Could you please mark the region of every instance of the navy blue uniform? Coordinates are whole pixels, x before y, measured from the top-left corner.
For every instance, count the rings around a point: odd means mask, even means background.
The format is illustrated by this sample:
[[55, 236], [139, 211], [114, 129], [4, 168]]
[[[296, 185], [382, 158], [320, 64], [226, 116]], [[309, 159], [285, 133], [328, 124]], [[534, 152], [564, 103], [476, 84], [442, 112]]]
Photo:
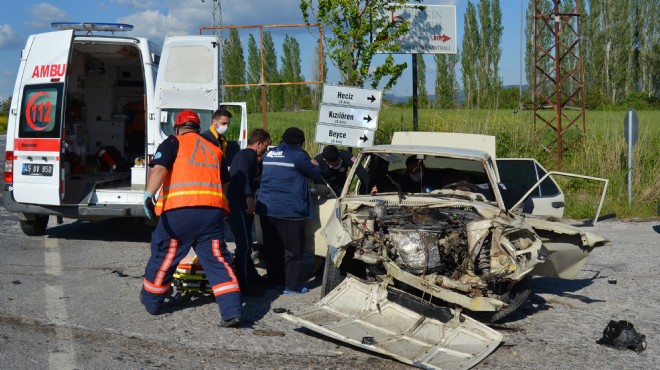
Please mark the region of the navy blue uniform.
[[350, 151], [339, 149], [339, 157], [340, 161], [338, 165], [332, 168], [325, 160], [322, 154], [318, 154], [315, 158], [319, 164], [322, 176], [338, 197], [340, 195], [346, 181], [348, 169], [353, 165], [355, 158]]
[[322, 182], [321, 172], [319, 167], [311, 163], [311, 158], [302, 148], [297, 146], [281, 143], [275, 148], [266, 153], [263, 162], [263, 170], [261, 178], [261, 185], [256, 210], [260, 217], [260, 221], [264, 238], [264, 246], [269, 282], [274, 285], [285, 285], [286, 289], [297, 291], [304, 246], [304, 219], [313, 217], [312, 198], [307, 177], [315, 181]]
[[261, 278], [257, 271], [251, 256], [251, 249], [253, 241], [252, 234], [252, 228], [254, 220], [254, 215], [246, 213], [247, 206], [246, 201], [247, 196], [256, 199], [257, 184], [255, 180], [257, 175], [258, 161], [256, 150], [250, 148], [246, 148], [237, 153], [233, 160], [229, 171], [231, 178], [228, 188], [227, 195], [231, 211], [228, 217], [231, 229], [236, 243], [235, 256], [236, 272], [242, 292]]

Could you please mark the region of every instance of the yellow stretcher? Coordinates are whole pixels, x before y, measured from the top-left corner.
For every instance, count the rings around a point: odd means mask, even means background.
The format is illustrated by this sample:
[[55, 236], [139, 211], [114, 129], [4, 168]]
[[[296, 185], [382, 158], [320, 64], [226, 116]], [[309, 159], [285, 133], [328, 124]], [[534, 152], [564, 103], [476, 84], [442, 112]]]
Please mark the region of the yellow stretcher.
[[171, 283], [173, 296], [178, 293], [182, 294], [187, 292], [204, 293], [211, 293], [212, 289], [201, 264], [196, 255], [189, 255], [182, 260], [177, 267]]

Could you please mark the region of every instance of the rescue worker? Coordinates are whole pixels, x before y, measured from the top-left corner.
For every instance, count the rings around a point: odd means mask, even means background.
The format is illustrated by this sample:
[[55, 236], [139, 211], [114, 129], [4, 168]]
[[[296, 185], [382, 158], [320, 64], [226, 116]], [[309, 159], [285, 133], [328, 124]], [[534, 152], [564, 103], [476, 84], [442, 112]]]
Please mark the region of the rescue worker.
[[334, 192], [336, 196], [340, 195], [346, 181], [348, 169], [352, 166], [356, 158], [348, 150], [339, 149], [333, 145], [327, 145], [323, 150], [321, 154], [317, 155], [314, 159], [318, 162], [323, 177]]
[[210, 125], [209, 129], [201, 133], [202, 136], [217, 146], [222, 150], [226, 165], [226, 167], [230, 165], [234, 157], [241, 149], [239, 144], [235, 141], [227, 139], [226, 134], [229, 127], [232, 114], [227, 110], [223, 108], [220, 108], [213, 113], [211, 125]]
[[209, 141], [215, 144], [222, 150], [223, 154], [227, 151], [227, 140], [224, 134], [227, 132], [232, 114], [224, 108], [220, 108], [214, 112], [212, 118], [212, 122], [208, 130], [201, 133], [201, 137], [202, 136]]
[[260, 218], [264, 242], [263, 249], [267, 267], [269, 283], [276, 289], [283, 289], [284, 294], [306, 293], [309, 289], [299, 286], [299, 281], [305, 237], [305, 219], [313, 217], [312, 196], [307, 177], [318, 182], [323, 182], [319, 166], [302, 147], [305, 141], [304, 132], [296, 127], [291, 127], [286, 129], [282, 137], [283, 141], [275, 148], [267, 152], [263, 160], [263, 170], [261, 178], [261, 185], [256, 207], [256, 211]]
[[[222, 318], [220, 325], [224, 327], [238, 326], [243, 318], [239, 285], [231, 265], [231, 255], [223, 245], [224, 231], [223, 219], [229, 208], [225, 197], [226, 185], [221, 175], [222, 152], [199, 135], [200, 121], [198, 114], [191, 110], [184, 110], [176, 116], [174, 127], [176, 136], [171, 136], [160, 144], [151, 163], [151, 171], [144, 196], [146, 214], [151, 219], [157, 215], [161, 217], [151, 239], [151, 256], [145, 270], [144, 281], [140, 298], [147, 311], [153, 315], [157, 315], [170, 290], [170, 282], [178, 264], [193, 247], [212, 287]], [[156, 203], [153, 193], [163, 186]]]
[[231, 211], [228, 217], [232, 233], [236, 244], [235, 257], [236, 274], [238, 278], [242, 294], [247, 295], [256, 295], [260, 293], [256, 286], [265, 284], [265, 279], [260, 276], [251, 257], [253, 239], [252, 238], [252, 229], [256, 204], [257, 176], [260, 158], [262, 158], [271, 142], [270, 134], [262, 129], [254, 129], [248, 138], [247, 147], [239, 152], [234, 158], [229, 171], [231, 178], [227, 193]]

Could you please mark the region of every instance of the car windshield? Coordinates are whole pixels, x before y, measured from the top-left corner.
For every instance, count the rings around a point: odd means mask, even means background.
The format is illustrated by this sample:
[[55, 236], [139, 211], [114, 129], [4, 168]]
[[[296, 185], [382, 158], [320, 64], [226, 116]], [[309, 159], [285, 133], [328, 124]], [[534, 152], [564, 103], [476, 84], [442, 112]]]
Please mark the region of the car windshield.
[[487, 173], [481, 161], [472, 159], [458, 158], [436, 155], [409, 153], [378, 153], [363, 153], [360, 159], [350, 183], [348, 195], [360, 195], [378, 193], [395, 193], [422, 194], [435, 193], [443, 189], [448, 189], [478, 192], [477, 187], [486, 183], [489, 190], [490, 185]]

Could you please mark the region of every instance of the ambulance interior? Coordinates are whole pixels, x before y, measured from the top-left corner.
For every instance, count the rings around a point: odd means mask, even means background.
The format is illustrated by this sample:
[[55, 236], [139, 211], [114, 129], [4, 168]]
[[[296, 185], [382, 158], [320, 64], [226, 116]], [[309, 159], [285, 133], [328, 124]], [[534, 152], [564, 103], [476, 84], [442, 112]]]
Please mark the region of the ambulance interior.
[[86, 204], [103, 203], [104, 199], [98, 199], [103, 189], [143, 189], [146, 177], [144, 162], [146, 144], [145, 140], [146, 104], [144, 71], [139, 49], [129, 44], [74, 43], [70, 64], [68, 88], [66, 95], [65, 125], [63, 134], [65, 143], [62, 164], [65, 171], [65, 192], [63, 204]]

